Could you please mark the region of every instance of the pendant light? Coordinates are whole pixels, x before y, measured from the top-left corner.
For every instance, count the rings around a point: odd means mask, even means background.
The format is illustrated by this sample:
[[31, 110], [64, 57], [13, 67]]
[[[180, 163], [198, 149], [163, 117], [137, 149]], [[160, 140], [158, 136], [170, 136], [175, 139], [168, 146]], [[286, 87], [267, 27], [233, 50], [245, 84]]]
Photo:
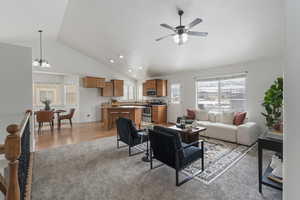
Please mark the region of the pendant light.
[[51, 66], [48, 62], [47, 60], [43, 59], [43, 55], [42, 52], [43, 54], [42, 49], [43, 51], [42, 46], [42, 32], [44, 31], [40, 30], [38, 31], [40, 35], [40, 58], [35, 59], [32, 64], [34, 66], [39, 66], [45, 68], [50, 68]]

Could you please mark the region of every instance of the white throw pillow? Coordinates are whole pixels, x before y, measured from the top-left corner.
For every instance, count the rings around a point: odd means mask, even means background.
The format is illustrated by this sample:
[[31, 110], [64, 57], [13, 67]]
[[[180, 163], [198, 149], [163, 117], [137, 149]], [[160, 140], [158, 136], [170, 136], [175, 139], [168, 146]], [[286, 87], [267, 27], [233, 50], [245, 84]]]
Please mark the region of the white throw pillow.
[[208, 112], [204, 110], [197, 110], [196, 113], [196, 119], [200, 121], [208, 121], [209, 117], [208, 116]]
[[216, 120], [216, 122], [221, 122], [221, 119], [222, 113], [217, 113], [215, 114]]
[[211, 122], [216, 122], [216, 114], [212, 112], [208, 112], [208, 120]]
[[221, 122], [225, 124], [231, 124], [232, 126], [234, 117], [234, 112], [223, 112], [221, 116]]

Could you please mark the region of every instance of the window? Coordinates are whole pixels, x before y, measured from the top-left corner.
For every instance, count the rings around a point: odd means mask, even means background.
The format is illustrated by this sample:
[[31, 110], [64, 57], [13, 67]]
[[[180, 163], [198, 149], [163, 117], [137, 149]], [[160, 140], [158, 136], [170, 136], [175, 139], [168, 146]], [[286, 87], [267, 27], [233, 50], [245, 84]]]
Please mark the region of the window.
[[51, 104], [56, 105], [62, 104], [61, 103], [61, 99], [60, 92], [61, 88], [60, 85], [54, 84], [34, 84], [34, 96], [35, 94], [34, 101], [34, 105], [43, 105], [42, 101], [49, 100], [51, 101]]
[[77, 89], [75, 85], [65, 85], [65, 104], [68, 105], [76, 105], [77, 103]]
[[124, 84], [124, 91], [123, 95], [122, 100], [135, 100], [135, 86], [133, 85]]
[[41, 106], [43, 105], [42, 101], [46, 100], [50, 100], [51, 101], [51, 105], [77, 105], [78, 101], [77, 98], [78, 90], [76, 86], [74, 85], [69, 85], [50, 83], [47, 84], [43, 83], [34, 83], [33, 86], [33, 97], [34, 105], [37, 106]]
[[236, 76], [221, 78], [212, 79], [204, 80], [197, 80], [196, 83], [197, 104], [197, 108], [202, 109], [213, 111], [245, 111], [246, 109], [246, 75], [239, 75], [241, 76]]
[[171, 103], [174, 104], [180, 104], [180, 87], [181, 87], [179, 83], [174, 83], [176, 84], [171, 84]]

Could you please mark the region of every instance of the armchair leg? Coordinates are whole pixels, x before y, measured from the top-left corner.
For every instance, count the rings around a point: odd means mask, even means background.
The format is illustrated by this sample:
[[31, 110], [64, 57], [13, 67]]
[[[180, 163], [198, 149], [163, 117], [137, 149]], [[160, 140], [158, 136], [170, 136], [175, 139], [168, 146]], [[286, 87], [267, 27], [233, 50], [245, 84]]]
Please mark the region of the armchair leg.
[[180, 182], [179, 181], [179, 170], [176, 170], [176, 186], [180, 186], [185, 183], [192, 179], [196, 176], [202, 173], [204, 171], [200, 170], [194, 174], [185, 178], [185, 179]]
[[131, 148], [129, 144], [129, 156], [131, 156]]
[[204, 169], [204, 143], [202, 140], [201, 144], [202, 154], [201, 163], [201, 167], [203, 168], [201, 168], [203, 173]]
[[153, 160], [152, 153], [152, 149], [150, 147], [150, 156], [149, 154], [150, 158], [150, 169], [153, 169]]
[[72, 128], [72, 119], [69, 119], [69, 121]]
[[176, 186], [180, 186], [179, 179], [179, 173], [177, 169], [175, 170], [176, 172]]

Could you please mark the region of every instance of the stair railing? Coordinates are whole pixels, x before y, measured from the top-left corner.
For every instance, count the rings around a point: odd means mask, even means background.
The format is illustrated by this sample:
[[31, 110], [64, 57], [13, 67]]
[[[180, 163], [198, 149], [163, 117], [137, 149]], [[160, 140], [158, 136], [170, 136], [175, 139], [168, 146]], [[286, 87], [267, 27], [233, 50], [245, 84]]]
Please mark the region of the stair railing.
[[0, 154], [4, 154], [6, 159], [8, 160], [8, 176], [4, 178], [4, 177], [0, 175], [0, 190], [5, 196], [5, 200], [29, 200], [31, 197], [31, 188], [32, 166], [32, 155], [30, 151], [30, 138], [32, 137], [31, 132], [30, 121], [32, 114], [32, 110], [27, 110], [25, 116], [20, 125], [14, 124], [9, 125], [7, 128], [8, 135], [5, 140], [5, 144], [0, 144]]

